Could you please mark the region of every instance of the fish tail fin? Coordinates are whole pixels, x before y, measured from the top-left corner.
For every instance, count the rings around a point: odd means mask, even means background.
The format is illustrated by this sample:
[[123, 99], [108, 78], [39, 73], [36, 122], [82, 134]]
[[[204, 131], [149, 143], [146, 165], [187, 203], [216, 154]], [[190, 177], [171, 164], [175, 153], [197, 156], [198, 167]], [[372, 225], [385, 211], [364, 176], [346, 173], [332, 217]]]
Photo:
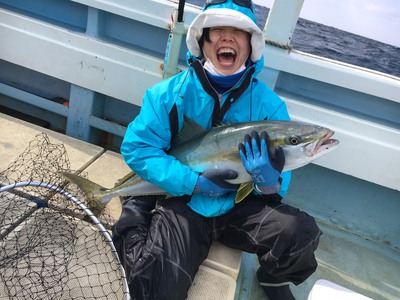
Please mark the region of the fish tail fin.
[[66, 172], [58, 172], [61, 176], [71, 183], [75, 184], [82, 190], [89, 201], [96, 203], [96, 206], [104, 206], [108, 203], [110, 199], [106, 199], [108, 198], [103, 196], [107, 190], [107, 189], [87, 179], [72, 173]]

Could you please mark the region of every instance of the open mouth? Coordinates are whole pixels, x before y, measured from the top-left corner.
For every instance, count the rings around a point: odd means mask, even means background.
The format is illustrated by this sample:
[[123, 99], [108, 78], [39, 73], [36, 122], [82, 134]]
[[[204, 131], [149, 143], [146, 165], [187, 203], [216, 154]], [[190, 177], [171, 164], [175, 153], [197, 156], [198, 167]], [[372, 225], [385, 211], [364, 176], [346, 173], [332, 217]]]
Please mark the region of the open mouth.
[[235, 62], [236, 58], [236, 51], [230, 48], [222, 48], [218, 50], [217, 55], [218, 60], [220, 64], [225, 65], [231, 65]]
[[330, 137], [332, 137], [334, 133], [333, 131], [329, 131], [324, 137], [309, 144], [305, 147], [305, 151], [304, 152], [309, 156], [314, 156], [322, 152], [328, 151], [329, 150], [333, 150], [339, 143], [339, 141], [335, 139], [330, 139]]

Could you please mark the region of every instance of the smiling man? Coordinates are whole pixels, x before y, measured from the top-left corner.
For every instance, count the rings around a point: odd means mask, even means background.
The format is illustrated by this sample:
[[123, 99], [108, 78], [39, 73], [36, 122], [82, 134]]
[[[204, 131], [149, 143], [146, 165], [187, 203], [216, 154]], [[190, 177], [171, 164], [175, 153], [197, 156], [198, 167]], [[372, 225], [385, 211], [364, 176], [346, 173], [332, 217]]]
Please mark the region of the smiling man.
[[146, 91], [140, 113], [128, 127], [121, 148], [121, 152], [127, 164], [141, 177], [168, 192], [172, 197], [166, 199], [158, 197], [133, 197], [123, 199], [123, 209], [120, 219], [113, 228], [113, 240], [125, 268], [131, 293], [134, 299], [186, 299], [188, 290], [200, 265], [207, 257], [209, 249], [214, 239], [230, 247], [257, 254], [260, 264], [257, 276], [269, 299], [290, 300], [294, 299], [289, 287], [289, 282], [299, 284], [314, 272], [317, 265], [314, 255], [321, 232], [312, 217], [298, 209], [282, 203], [290, 181], [290, 172], [282, 172], [285, 160], [283, 149], [277, 148], [271, 153], [267, 150], [268, 134], [254, 132], [244, 137], [238, 148], [245, 168], [254, 181], [254, 191], [240, 203], [234, 204], [238, 186], [228, 182], [239, 175], [234, 171], [222, 169], [210, 170], [193, 170], [166, 153], [182, 128], [186, 116], [206, 129], [226, 123], [237, 123], [260, 120], [290, 120], [285, 103], [257, 77], [263, 67], [264, 38], [255, 18], [253, 3], [249, 0], [207, 0], [202, 12], [194, 19], [187, 33], [188, 59], [189, 68], [181, 73], [158, 84]]

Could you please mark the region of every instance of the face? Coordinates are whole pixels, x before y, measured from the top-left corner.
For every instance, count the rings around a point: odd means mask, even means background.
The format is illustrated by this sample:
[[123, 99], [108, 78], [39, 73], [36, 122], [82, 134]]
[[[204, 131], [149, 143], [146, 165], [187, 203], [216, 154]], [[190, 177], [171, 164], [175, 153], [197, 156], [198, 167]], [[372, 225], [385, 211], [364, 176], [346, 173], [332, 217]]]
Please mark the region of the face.
[[240, 29], [233, 27], [214, 27], [210, 29], [209, 38], [210, 36], [210, 42], [205, 40], [203, 46], [203, 51], [207, 59], [211, 61], [214, 66], [222, 73], [226, 75], [230, 75], [240, 68], [248, 58], [251, 50], [250, 39], [249, 33]]

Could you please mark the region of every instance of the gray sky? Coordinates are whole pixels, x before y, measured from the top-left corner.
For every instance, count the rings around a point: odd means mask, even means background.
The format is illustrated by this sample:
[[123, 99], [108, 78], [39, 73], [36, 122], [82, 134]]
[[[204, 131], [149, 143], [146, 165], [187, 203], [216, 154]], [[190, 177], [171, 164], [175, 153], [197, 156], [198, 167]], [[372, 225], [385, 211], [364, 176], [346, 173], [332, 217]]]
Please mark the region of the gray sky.
[[[304, 0], [300, 17], [350, 32], [389, 44], [400, 47], [400, 0]], [[273, 0], [252, 0], [256, 3], [267, 7], [271, 7]]]

